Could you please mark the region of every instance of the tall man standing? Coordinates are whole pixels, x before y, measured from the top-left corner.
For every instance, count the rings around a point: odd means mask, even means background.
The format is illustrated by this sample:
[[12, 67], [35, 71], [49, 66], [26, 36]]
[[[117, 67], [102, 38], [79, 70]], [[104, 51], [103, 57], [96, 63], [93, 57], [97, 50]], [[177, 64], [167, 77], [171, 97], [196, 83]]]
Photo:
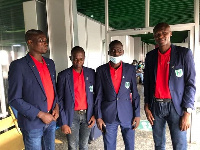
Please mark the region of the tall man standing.
[[55, 79], [56, 75], [54, 62], [50, 59], [41, 56], [46, 53], [48, 49], [47, 39], [45, 35], [42, 31], [33, 29], [27, 31], [25, 35], [25, 39], [29, 49], [29, 53], [24, 57], [20, 59], [13, 61], [10, 66], [9, 71], [9, 78], [8, 76], [9, 84], [8, 96], [9, 104], [12, 106], [18, 111], [18, 123], [23, 135], [24, 144], [26, 150], [55, 150], [55, 138], [56, 120], [59, 115], [59, 108], [57, 102], [57, 96], [55, 86]]
[[[109, 45], [109, 51], [110, 59], [109, 63], [103, 65], [97, 68], [96, 77], [96, 92], [95, 111], [95, 115], [99, 129], [103, 131], [104, 149], [107, 150], [116, 150], [116, 141], [118, 126], [120, 126], [126, 150], [134, 150], [135, 129], [138, 127], [140, 119], [140, 97], [137, 90], [136, 77], [136, 71], [134, 66], [126, 63], [122, 62], [122, 56], [124, 53], [123, 46], [121, 42], [117, 40], [113, 40]], [[132, 92], [132, 100], [130, 95]]]
[[167, 23], [160, 23], [155, 26], [153, 30], [154, 38], [159, 47], [147, 53], [145, 62], [144, 87], [145, 104], [144, 108], [147, 118], [152, 126], [153, 132], [153, 136], [156, 150], [165, 150], [165, 140], [166, 121], [169, 127], [172, 141], [173, 149], [176, 150], [187, 150], [187, 140], [186, 131], [190, 126], [190, 115], [193, 108], [194, 110], [194, 98], [196, 89], [195, 84], [195, 69], [193, 57], [191, 50], [187, 48], [176, 46], [170, 43], [170, 38], [172, 34], [170, 27]]

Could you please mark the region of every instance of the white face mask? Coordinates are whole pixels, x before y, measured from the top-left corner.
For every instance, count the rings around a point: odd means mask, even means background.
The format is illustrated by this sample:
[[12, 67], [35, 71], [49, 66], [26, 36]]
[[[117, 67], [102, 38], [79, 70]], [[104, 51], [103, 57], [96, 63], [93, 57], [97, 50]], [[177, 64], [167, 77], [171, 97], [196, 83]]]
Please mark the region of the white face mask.
[[123, 55], [116, 57], [110, 56], [110, 61], [111, 61], [115, 64], [117, 64], [121, 62], [123, 57]]

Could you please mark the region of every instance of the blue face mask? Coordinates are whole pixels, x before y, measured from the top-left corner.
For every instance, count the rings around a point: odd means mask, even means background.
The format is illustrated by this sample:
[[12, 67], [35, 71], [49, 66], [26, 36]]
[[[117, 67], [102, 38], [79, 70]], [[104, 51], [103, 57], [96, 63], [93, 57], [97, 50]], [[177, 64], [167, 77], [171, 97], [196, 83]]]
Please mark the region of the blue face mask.
[[117, 64], [121, 62], [123, 57], [123, 55], [116, 57], [110, 56], [110, 61], [111, 61], [115, 64]]

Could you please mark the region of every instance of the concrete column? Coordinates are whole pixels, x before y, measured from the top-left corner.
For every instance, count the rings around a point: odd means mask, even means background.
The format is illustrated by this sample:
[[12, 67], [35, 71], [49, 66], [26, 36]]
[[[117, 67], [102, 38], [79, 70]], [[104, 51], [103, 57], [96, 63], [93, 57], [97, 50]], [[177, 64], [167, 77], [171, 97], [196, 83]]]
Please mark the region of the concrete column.
[[56, 65], [56, 69], [57, 73], [65, 69], [70, 66], [71, 66], [71, 62], [69, 59], [70, 54], [73, 46], [78, 45], [78, 36], [77, 19], [76, 0], [47, 0], [46, 3], [47, 14], [48, 30], [49, 38], [50, 56], [54, 61]]
[[149, 23], [150, 9], [150, 0], [145, 0], [145, 26], [146, 28], [149, 27]]
[[142, 46], [141, 37], [134, 37], [134, 59], [137, 59], [135, 60], [140, 61], [142, 58]]
[[24, 2], [23, 5], [24, 18], [25, 26], [25, 31], [29, 30], [30, 29], [37, 29], [41, 30], [46, 33], [47, 31], [46, 15], [45, 4], [37, 1], [26, 1], [28, 2]]
[[[23, 2], [23, 9], [24, 17], [25, 29], [25, 33], [28, 30], [33, 29], [37, 29], [43, 31], [47, 36], [47, 28], [46, 13], [45, 4], [41, 2], [35, 1], [26, 1], [28, 2]], [[44, 55], [44, 56], [49, 57], [49, 52]]]
[[2, 70], [2, 66], [0, 62], [0, 108], [1, 106], [0, 111], [1, 109], [0, 113], [0, 117], [6, 117], [7, 113], [8, 114], [6, 110], [5, 95], [4, 90], [3, 77], [2, 73], [3, 74]]
[[64, 6], [64, 0], [56, 0], [58, 1], [52, 0], [47, 0], [46, 3], [47, 15], [48, 31], [49, 39], [50, 55], [50, 59], [51, 57], [54, 61], [56, 66], [56, 71], [57, 73], [67, 68], [68, 62], [67, 48], [66, 35], [65, 16], [64, 11], [65, 13]]
[[[198, 67], [200, 63], [199, 54], [200, 56], [199, 43], [199, 0], [194, 0], [194, 18], [195, 24], [193, 33], [192, 31], [190, 31], [193, 35], [189, 36], [191, 37], [193, 36], [194, 38], [192, 42], [191, 41], [191, 45], [193, 41], [194, 43], [194, 52], [193, 50], [195, 64], [196, 72], [196, 90], [195, 103], [195, 107], [198, 108], [200, 107], [200, 73], [200, 68]], [[189, 142], [194, 143], [198, 141], [198, 134], [200, 130], [199, 128], [198, 117], [196, 111], [194, 111], [191, 116], [191, 125], [189, 134], [190, 138], [189, 137]]]
[[134, 38], [133, 37], [129, 37], [130, 39], [130, 58], [131, 64], [132, 62], [135, 58], [134, 51]]
[[[200, 63], [199, 55], [200, 57], [199, 42], [200, 42], [199, 39], [199, 32], [200, 34], [199, 25], [199, 0], [194, 0], [194, 18], [195, 22], [194, 33], [194, 59], [196, 66], [195, 65], [196, 69], [196, 76], [199, 77], [200, 75], [200, 70], [198, 66]], [[196, 101], [200, 103], [200, 78], [196, 78], [196, 89], [197, 87], [196, 96]], [[199, 106], [200, 108], [200, 105]]]
[[[109, 34], [108, 35], [109, 27], [109, 5], [108, 7], [109, 3], [108, 0], [105, 0], [105, 46], [106, 50], [109, 50], [108, 46], [109, 48], [109, 44], [111, 40], [111, 38]], [[110, 61], [109, 60], [108, 53], [106, 53], [106, 62]]]

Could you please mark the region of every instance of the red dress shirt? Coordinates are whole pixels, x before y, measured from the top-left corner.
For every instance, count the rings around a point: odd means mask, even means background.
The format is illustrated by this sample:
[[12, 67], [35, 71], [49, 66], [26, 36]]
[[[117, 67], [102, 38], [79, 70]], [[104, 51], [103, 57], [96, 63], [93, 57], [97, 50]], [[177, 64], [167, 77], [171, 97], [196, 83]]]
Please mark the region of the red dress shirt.
[[156, 81], [155, 94], [155, 98], [166, 99], [171, 99], [171, 96], [169, 88], [169, 70], [170, 60], [171, 48], [168, 50], [163, 54], [159, 52], [161, 51], [158, 50], [158, 57], [157, 72]]
[[118, 94], [120, 88], [122, 77], [122, 63], [121, 61], [120, 67], [116, 69], [113, 68], [110, 64], [109, 62], [109, 64], [111, 77], [114, 88], [116, 93]]
[[32, 56], [30, 55], [36, 66], [40, 76], [45, 92], [47, 99], [48, 112], [50, 110], [51, 110], [53, 104], [54, 98], [54, 90], [53, 85], [49, 71], [47, 67], [47, 65], [44, 59], [42, 58], [43, 63], [42, 63], [37, 60]]
[[88, 106], [87, 103], [86, 93], [85, 84], [83, 69], [82, 69], [81, 73], [76, 72], [73, 68], [73, 76], [74, 88], [75, 104], [74, 110], [83, 110], [87, 109]]

